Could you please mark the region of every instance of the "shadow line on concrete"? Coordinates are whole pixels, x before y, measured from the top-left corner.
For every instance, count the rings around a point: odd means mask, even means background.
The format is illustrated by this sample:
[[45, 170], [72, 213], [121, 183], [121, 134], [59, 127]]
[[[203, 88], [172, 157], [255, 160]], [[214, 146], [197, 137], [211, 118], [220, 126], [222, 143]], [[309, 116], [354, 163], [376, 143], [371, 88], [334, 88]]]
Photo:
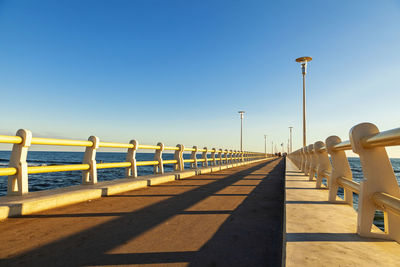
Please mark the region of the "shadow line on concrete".
[[302, 190], [314, 190], [318, 188], [313, 187], [286, 187], [286, 189]]
[[159, 252], [137, 253], [115, 254], [105, 254], [102, 258], [101, 266], [111, 265], [144, 264], [152, 264], [183, 263], [187, 263], [191, 261], [196, 255], [197, 251], [180, 251], [178, 252]]
[[364, 238], [359, 236], [355, 233], [300, 233], [286, 233], [286, 241], [289, 242], [394, 242], [389, 240], [370, 238]]
[[336, 204], [334, 205], [339, 204], [345, 204], [344, 202], [342, 203], [332, 203], [328, 201], [286, 201], [286, 204]]

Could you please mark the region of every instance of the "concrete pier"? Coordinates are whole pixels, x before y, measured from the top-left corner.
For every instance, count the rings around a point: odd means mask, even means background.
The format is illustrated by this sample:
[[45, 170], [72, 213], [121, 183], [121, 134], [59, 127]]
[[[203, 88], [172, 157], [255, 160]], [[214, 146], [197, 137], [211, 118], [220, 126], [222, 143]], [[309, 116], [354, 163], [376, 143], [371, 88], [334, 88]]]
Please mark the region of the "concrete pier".
[[[309, 181], [309, 177], [300, 172], [291, 161], [287, 159], [286, 178], [286, 250], [286, 266], [391, 266], [400, 266], [400, 246], [397, 242], [380, 239], [362, 238], [356, 234], [357, 214], [353, 208], [345, 204], [333, 204], [328, 202], [328, 189], [315, 189], [315, 181]], [[374, 226], [373, 231], [380, 232], [378, 228]]]
[[17, 218], [9, 218], [0, 222], [0, 266], [89, 266], [142, 265], [146, 264], [168, 266], [280, 266], [282, 258], [284, 175], [285, 164], [283, 159], [275, 159], [201, 175], [104, 197], [97, 199], [56, 209], [39, 212]]

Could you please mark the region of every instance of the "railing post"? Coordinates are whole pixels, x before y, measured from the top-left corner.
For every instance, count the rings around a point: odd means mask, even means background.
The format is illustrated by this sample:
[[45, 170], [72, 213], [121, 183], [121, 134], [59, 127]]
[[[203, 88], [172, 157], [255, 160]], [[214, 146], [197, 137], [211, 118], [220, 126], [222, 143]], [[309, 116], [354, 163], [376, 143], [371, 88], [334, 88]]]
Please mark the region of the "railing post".
[[174, 166], [174, 170], [177, 171], [183, 171], [184, 169], [184, 158], [183, 160], [184, 145], [180, 144], [179, 144], [176, 146], [180, 149], [179, 150], [175, 150], [174, 157], [174, 158], [177, 162]]
[[[389, 194], [400, 199], [400, 189], [387, 153], [385, 147], [380, 147], [364, 148], [362, 139], [379, 133], [378, 129], [374, 124], [368, 123], [362, 123], [353, 127], [350, 131], [350, 140], [353, 152], [359, 155], [364, 177], [360, 184], [360, 188], [358, 212], [357, 232], [362, 236], [382, 237], [382, 235], [371, 233], [371, 229], [373, 222], [375, 211], [377, 208], [373, 200], [374, 193], [380, 192]], [[384, 230], [388, 237], [400, 242], [400, 216], [384, 210]]]
[[303, 150], [301, 147], [298, 151], [298, 158], [299, 156], [298, 160], [299, 164], [298, 168], [301, 170], [304, 163], [304, 157]]
[[[332, 167], [332, 171], [330, 176], [328, 180], [329, 188], [329, 202], [336, 202], [337, 195], [339, 184], [338, 186], [337, 178], [344, 177], [348, 179], [352, 180], [352, 174], [348, 160], [344, 151], [342, 150], [337, 151], [333, 149], [334, 145], [341, 143], [341, 139], [336, 136], [330, 136], [325, 140], [327, 151], [331, 155]], [[344, 201], [352, 206], [353, 202], [353, 194], [351, 190], [343, 188], [344, 192]]]
[[216, 159], [215, 155], [216, 151], [216, 148], [213, 148], [211, 153], [211, 157], [212, 161], [211, 160], [212, 166], [216, 166], [217, 164], [216, 163]]
[[17, 131], [16, 135], [22, 138], [22, 142], [19, 144], [14, 144], [12, 150], [8, 166], [12, 167], [17, 169], [17, 174], [8, 176], [8, 180], [7, 195], [17, 195], [21, 196], [28, 193], [28, 165], [26, 160], [27, 158], [28, 150], [31, 145], [32, 135], [31, 131], [23, 129]]
[[222, 149], [219, 149], [218, 153], [219, 163], [220, 167], [222, 164], [223, 159], [222, 156]]
[[[314, 152], [318, 158], [317, 172], [317, 177], [316, 188], [321, 188], [322, 180], [324, 177], [328, 180], [329, 176], [325, 175], [326, 172], [330, 173], [332, 168], [331, 169], [331, 165], [328, 154], [327, 154], [326, 150], [322, 150], [322, 149], [325, 145], [322, 141], [318, 141], [314, 143]], [[327, 181], [327, 186], [329, 183], [329, 181]]]
[[133, 145], [133, 148], [128, 148], [126, 159], [126, 161], [131, 163], [131, 167], [127, 168], [126, 169], [125, 171], [126, 177], [131, 178], [135, 178], [138, 176], [137, 173], [136, 154], [139, 144], [137, 140], [131, 140], [130, 143], [131, 144]]
[[307, 156], [306, 154], [307, 150], [306, 152], [307, 147], [303, 147], [302, 150], [303, 159], [302, 162], [301, 170], [304, 174], [306, 171], [305, 172], [306, 167], [305, 167], [307, 164]]
[[225, 163], [227, 166], [228, 162], [228, 150], [225, 150], [224, 153]]
[[202, 167], [206, 167], [208, 166], [207, 155], [207, 147], [204, 147], [203, 150], [206, 150], [202, 152], [202, 158], [204, 161], [202, 163]]
[[83, 185], [87, 185], [96, 184], [97, 182], [97, 178], [96, 157], [96, 152], [99, 147], [99, 138], [95, 136], [91, 136], [87, 139], [93, 143], [94, 144], [90, 147], [86, 147], [86, 148], [83, 160], [83, 164], [89, 164], [89, 170], [83, 171], [82, 174], [82, 183]]
[[306, 162], [304, 174], [308, 176], [309, 175], [309, 171], [311, 162], [310, 152], [311, 153], [309, 146], [306, 146], [305, 148]]
[[238, 164], [238, 151], [236, 150], [234, 150], [234, 159], [235, 165], [237, 168]]
[[156, 145], [160, 147], [160, 149], [156, 149], [155, 151], [154, 160], [159, 162], [158, 163], [157, 165], [154, 165], [154, 174], [162, 174], [164, 173], [164, 169], [162, 155], [164, 148], [164, 144], [161, 142], [160, 142]]
[[313, 180], [315, 176], [316, 170], [318, 163], [318, 159], [316, 154], [314, 150], [314, 145], [312, 144], [311, 143], [308, 147], [310, 162], [308, 170], [309, 176], [309, 181], [311, 181]]
[[198, 167], [197, 163], [197, 159], [196, 154], [198, 150], [197, 146], [193, 146], [194, 151], [192, 151], [191, 155], [191, 159], [195, 161], [191, 163], [191, 168], [197, 169]]
[[229, 150], [229, 162], [231, 166], [232, 168], [233, 166], [233, 151], [231, 150]]

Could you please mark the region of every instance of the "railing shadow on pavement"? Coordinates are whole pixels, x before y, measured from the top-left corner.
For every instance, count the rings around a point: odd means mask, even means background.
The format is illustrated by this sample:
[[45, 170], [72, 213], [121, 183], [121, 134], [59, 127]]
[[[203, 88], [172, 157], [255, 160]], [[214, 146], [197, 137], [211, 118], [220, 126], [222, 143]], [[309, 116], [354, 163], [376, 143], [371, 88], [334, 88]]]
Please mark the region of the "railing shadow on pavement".
[[[92, 265], [123, 264], [143, 263], [161, 263], [191, 261], [197, 252], [190, 251], [186, 252], [140, 253], [124, 254], [120, 257], [116, 254], [105, 254], [111, 250], [122, 245], [176, 215], [184, 213], [186, 209], [213, 195], [219, 191], [232, 185], [246, 176], [278, 160], [278, 165], [284, 165], [283, 161], [279, 162], [279, 158], [267, 162], [263, 162], [229, 175], [226, 177], [184, 192], [178, 195], [173, 195], [169, 198], [131, 212], [67, 214], [33, 215], [28, 216], [32, 218], [75, 217], [120, 216], [116, 218], [71, 235], [52, 242], [10, 258], [1, 260], [0, 264], [11, 265], [29, 262], [30, 266], [56, 266], [68, 262], [75, 266]], [[215, 213], [232, 215], [227, 211], [211, 211]], [[124, 201], [128, 201], [129, 197], [124, 197]], [[118, 198], [117, 194], [112, 198]], [[266, 181], [265, 178], [260, 184]]]

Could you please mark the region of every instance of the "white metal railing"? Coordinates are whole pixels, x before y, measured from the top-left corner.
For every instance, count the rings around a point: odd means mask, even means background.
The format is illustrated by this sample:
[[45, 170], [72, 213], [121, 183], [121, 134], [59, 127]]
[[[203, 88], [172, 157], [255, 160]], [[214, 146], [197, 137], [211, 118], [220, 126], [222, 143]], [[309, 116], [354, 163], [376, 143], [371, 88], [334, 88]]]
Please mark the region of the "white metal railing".
[[[374, 124], [368, 123], [362, 123], [353, 127], [350, 131], [348, 141], [342, 141], [338, 136], [329, 136], [324, 143], [320, 141], [295, 151], [288, 155], [294, 164], [312, 180], [316, 174], [317, 180], [316, 188], [321, 187], [322, 178], [327, 178], [329, 191], [329, 202], [337, 203], [337, 194], [339, 186], [344, 189], [344, 202], [353, 205], [353, 193], [359, 194], [357, 232], [360, 236], [393, 239], [400, 243], [400, 189], [387, 153], [385, 147], [400, 145], [400, 128], [380, 132]], [[364, 178], [361, 183], [353, 182], [352, 174], [348, 160], [345, 153], [346, 150], [350, 150], [359, 155]], [[374, 215], [376, 210], [382, 210], [384, 214], [384, 234], [371, 232]]]
[[[190, 163], [192, 169], [197, 169], [200, 163], [202, 167], [213, 166], [226, 166], [231, 167], [238, 166], [250, 161], [266, 158], [270, 155], [264, 153], [244, 151], [216, 149], [209, 149], [205, 147], [201, 149], [194, 146], [191, 148], [186, 148], [180, 144], [175, 147], [167, 147], [161, 142], [156, 145], [140, 145], [137, 140], [132, 140], [128, 143], [100, 142], [99, 138], [95, 136], [91, 136], [88, 140], [75, 140], [32, 137], [32, 133], [29, 130], [19, 129], [15, 136], [10, 136], [0, 135], [0, 143], [14, 144], [9, 161], [9, 166], [5, 168], [0, 168], [0, 176], [8, 176], [8, 180], [7, 195], [22, 195], [28, 193], [28, 174], [70, 171], [82, 171], [82, 185], [97, 184], [97, 170], [109, 168], [125, 168], [125, 174], [127, 178], [135, 178], [138, 176], [137, 167], [144, 166], [153, 166], [154, 174], [164, 174], [164, 164], [172, 164], [174, 171], [183, 171], [185, 167], [185, 163]], [[32, 144], [41, 145], [73, 146], [86, 147], [82, 164], [43, 166], [28, 166], [27, 161], [27, 157], [28, 151]], [[127, 148], [126, 160], [122, 162], [96, 163], [96, 152], [100, 147], [109, 148]], [[138, 149], [155, 150], [153, 161], [136, 161], [136, 153]], [[174, 151], [174, 160], [163, 160], [163, 151]], [[191, 152], [190, 159], [184, 159], [183, 152]], [[197, 158], [198, 152], [202, 152], [200, 160]]]

